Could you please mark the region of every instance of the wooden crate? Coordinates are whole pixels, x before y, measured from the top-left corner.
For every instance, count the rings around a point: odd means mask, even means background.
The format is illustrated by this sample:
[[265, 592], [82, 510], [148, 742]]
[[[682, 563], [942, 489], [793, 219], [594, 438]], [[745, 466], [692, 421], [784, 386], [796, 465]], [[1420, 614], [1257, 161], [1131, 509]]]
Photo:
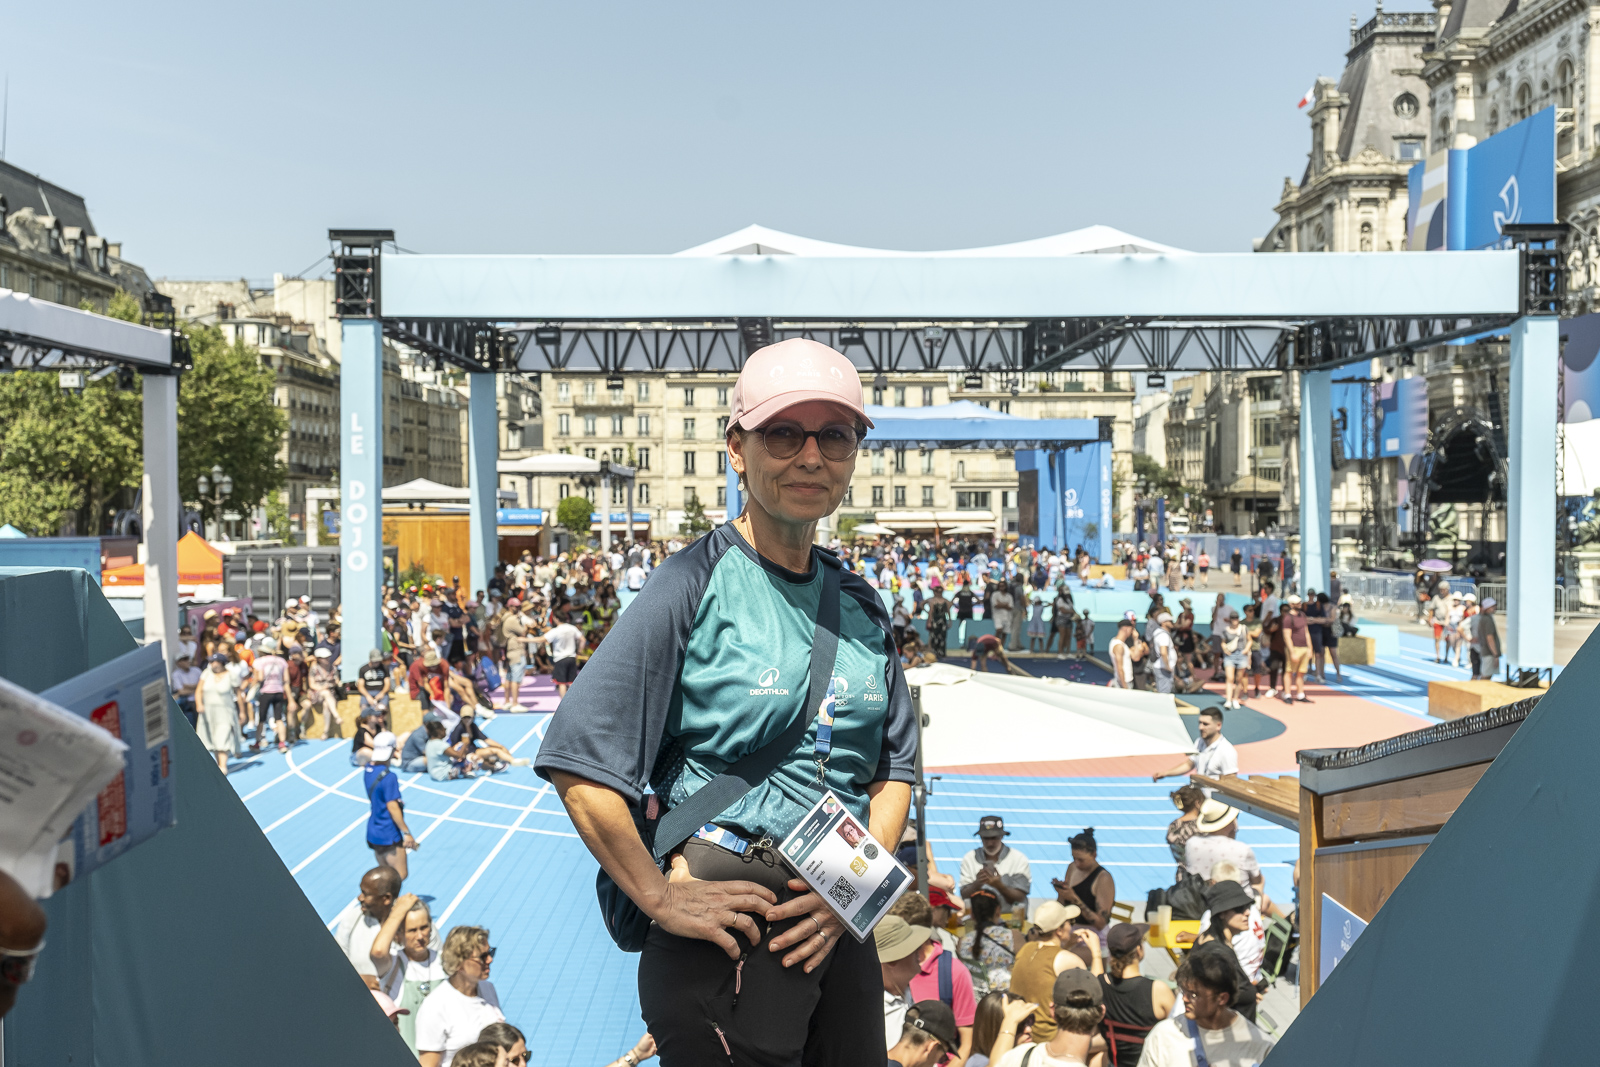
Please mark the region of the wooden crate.
[[1514, 688], [1495, 681], [1482, 680], [1478, 681], [1431, 681], [1428, 687], [1428, 713], [1440, 718], [1453, 719], [1478, 713], [1520, 701], [1537, 694], [1539, 690]]
[[1338, 644], [1338, 653], [1341, 663], [1347, 665], [1373, 665], [1376, 661], [1376, 639], [1368, 636], [1346, 636], [1340, 638]]

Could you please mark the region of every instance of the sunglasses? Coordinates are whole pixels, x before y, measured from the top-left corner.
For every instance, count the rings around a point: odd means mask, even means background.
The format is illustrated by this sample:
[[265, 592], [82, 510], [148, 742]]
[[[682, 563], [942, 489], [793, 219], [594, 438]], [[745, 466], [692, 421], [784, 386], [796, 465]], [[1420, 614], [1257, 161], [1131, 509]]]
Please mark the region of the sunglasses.
[[765, 449], [773, 458], [783, 460], [792, 458], [800, 452], [808, 438], [814, 438], [822, 455], [831, 461], [839, 462], [851, 457], [859, 445], [862, 436], [855, 427], [847, 424], [833, 424], [816, 431], [807, 431], [797, 423], [790, 421], [777, 421], [756, 431], [761, 437]]
[[476, 962], [488, 964], [496, 955], [497, 950], [492, 946], [480, 954], [466, 958]]

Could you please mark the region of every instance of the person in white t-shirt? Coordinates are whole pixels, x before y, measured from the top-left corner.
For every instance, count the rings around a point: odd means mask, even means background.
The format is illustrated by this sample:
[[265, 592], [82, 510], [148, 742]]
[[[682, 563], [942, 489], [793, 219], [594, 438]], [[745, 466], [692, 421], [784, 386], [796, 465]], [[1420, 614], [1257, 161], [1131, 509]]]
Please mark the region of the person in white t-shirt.
[[1114, 671], [1113, 676], [1107, 686], [1128, 689], [1133, 689], [1134, 667], [1132, 650], [1137, 641], [1135, 622], [1131, 619], [1125, 617], [1119, 621], [1116, 635], [1109, 645], [1109, 653]]
[[1155, 618], [1156, 627], [1151, 632], [1151, 647], [1154, 658], [1153, 664], [1156, 693], [1171, 694], [1174, 690], [1174, 675], [1177, 664], [1177, 651], [1172, 637], [1173, 619], [1169, 612], [1162, 611]]
[[401, 879], [397, 871], [387, 866], [378, 866], [368, 871], [362, 878], [358, 898], [345, 908], [336, 920], [334, 936], [340, 948], [370, 989], [384, 989], [392, 980], [392, 970], [397, 966], [396, 953], [386, 953], [383, 961], [374, 960], [371, 953], [374, 942], [400, 896]]
[[1223, 930], [1213, 929], [1219, 918], [1227, 935], [1227, 939], [1247, 977], [1254, 983], [1260, 980], [1265, 953], [1265, 926], [1258, 901], [1244, 888], [1244, 876], [1233, 862], [1219, 861], [1212, 866], [1212, 884], [1205, 891], [1208, 907], [1200, 921], [1202, 930], [1212, 929], [1212, 933], [1220, 939]]
[[1138, 1067], [1186, 1067], [1202, 1061], [1196, 1050], [1203, 1050], [1203, 1061], [1211, 1067], [1257, 1067], [1274, 1046], [1270, 1038], [1231, 1007], [1237, 990], [1237, 964], [1225, 949], [1211, 950], [1202, 945], [1187, 956], [1177, 969], [1176, 978], [1183, 1004], [1183, 1014], [1160, 1021], [1148, 1033]]
[[1184, 845], [1184, 868], [1208, 882], [1214, 880], [1214, 868], [1221, 863], [1231, 864], [1240, 876], [1238, 880], [1245, 884], [1266, 909], [1271, 909], [1264, 888], [1264, 877], [1253, 849], [1247, 844], [1236, 840], [1238, 810], [1218, 800], [1212, 799], [1203, 803], [1195, 832]]
[[643, 566], [636, 562], [626, 570], [625, 575], [626, 588], [630, 591], [636, 592], [640, 591], [648, 575]]
[[575, 680], [577, 672], [577, 655], [586, 646], [586, 638], [580, 630], [569, 622], [564, 621], [553, 627], [544, 634], [531, 640], [546, 644], [552, 663], [552, 676], [558, 688], [558, 697], [564, 697], [571, 683]]
[[487, 929], [474, 926], [457, 926], [448, 933], [439, 960], [448, 979], [433, 989], [417, 1012], [416, 1033], [417, 1054], [421, 1067], [449, 1067], [458, 1050], [475, 1042], [485, 1026], [504, 1020], [495, 989], [488, 979], [494, 954]]
[[398, 949], [397, 966], [392, 969], [383, 990], [406, 1012], [397, 1019], [397, 1029], [415, 1055], [417, 1013], [432, 991], [447, 980], [442, 965], [440, 948], [428, 905], [412, 894], [404, 894], [398, 900], [373, 942], [371, 953], [374, 958]]
[[[1195, 755], [1186, 757], [1167, 771], [1152, 775], [1152, 782], [1163, 778], [1181, 775], [1198, 774], [1213, 778], [1239, 774], [1238, 754], [1234, 746], [1222, 736], [1224, 713], [1219, 707], [1201, 710], [1196, 719], [1200, 740]], [[1213, 790], [1206, 789], [1208, 798]]]

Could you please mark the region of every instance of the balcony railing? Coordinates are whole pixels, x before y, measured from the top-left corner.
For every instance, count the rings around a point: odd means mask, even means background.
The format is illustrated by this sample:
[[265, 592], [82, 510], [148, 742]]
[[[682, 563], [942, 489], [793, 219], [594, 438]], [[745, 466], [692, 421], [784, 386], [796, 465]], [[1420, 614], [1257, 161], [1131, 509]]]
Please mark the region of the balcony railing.
[[1380, 12], [1361, 27], [1352, 27], [1350, 35], [1350, 48], [1353, 49], [1379, 31], [1418, 32], [1434, 33], [1437, 28], [1436, 14], [1432, 12]]

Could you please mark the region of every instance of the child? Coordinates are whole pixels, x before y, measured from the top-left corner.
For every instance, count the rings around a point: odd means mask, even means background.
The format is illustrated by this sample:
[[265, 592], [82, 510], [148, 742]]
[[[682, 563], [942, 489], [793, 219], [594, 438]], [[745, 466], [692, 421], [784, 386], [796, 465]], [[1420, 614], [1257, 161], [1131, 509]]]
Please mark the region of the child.
[[1093, 619], [1086, 613], [1077, 620], [1076, 627], [1076, 646], [1077, 653], [1080, 659], [1086, 654], [1093, 654], [1095, 632]]

